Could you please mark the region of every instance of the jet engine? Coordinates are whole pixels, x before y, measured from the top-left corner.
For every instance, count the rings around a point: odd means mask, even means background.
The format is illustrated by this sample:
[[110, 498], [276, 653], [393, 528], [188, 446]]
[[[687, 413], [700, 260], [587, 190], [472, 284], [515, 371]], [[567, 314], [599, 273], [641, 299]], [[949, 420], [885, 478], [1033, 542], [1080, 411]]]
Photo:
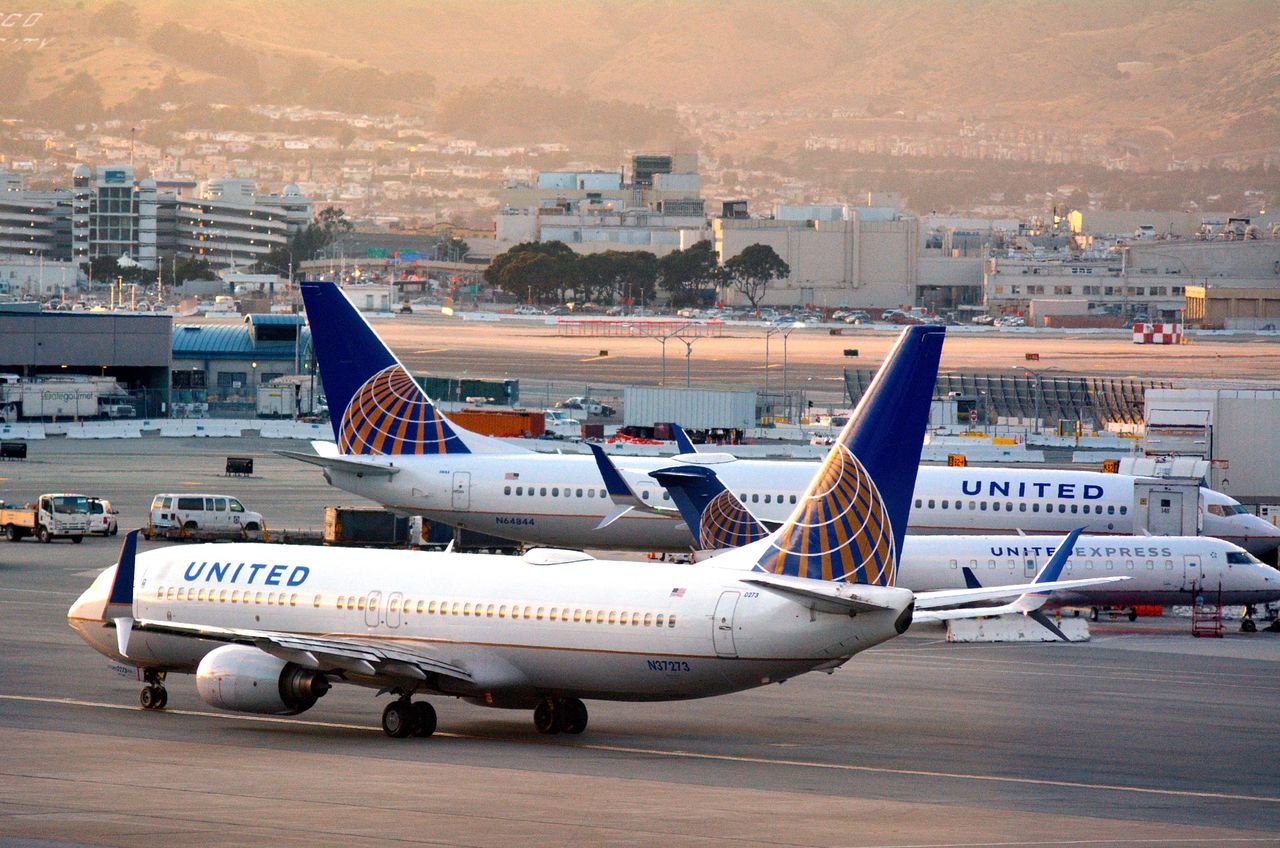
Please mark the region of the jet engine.
[[312, 707], [331, 687], [324, 674], [275, 657], [256, 648], [237, 645], [225, 645], [207, 654], [196, 669], [196, 686], [200, 697], [211, 706], [233, 711], [280, 715], [296, 715]]

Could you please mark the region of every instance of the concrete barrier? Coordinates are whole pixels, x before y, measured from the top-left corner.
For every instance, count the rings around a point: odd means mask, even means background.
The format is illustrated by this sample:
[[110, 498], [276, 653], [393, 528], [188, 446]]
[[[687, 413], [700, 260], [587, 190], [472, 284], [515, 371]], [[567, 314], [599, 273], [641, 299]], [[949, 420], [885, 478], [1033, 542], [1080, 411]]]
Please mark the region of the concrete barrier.
[[333, 436], [332, 428], [327, 424], [314, 423], [288, 420], [268, 420], [259, 422], [258, 428], [260, 435], [264, 438], [315, 440], [331, 440]]
[[46, 438], [45, 425], [32, 423], [16, 423], [12, 424], [0, 424], [0, 438], [7, 440], [15, 439], [22, 440], [42, 440]]
[[[1020, 615], [1010, 615], [981, 619], [955, 619], [947, 622], [947, 642], [1044, 642], [1059, 641], [1057, 636], [1030, 618]], [[1082, 618], [1066, 618], [1054, 622], [1072, 642], [1088, 641], [1090, 637], [1088, 622]]]
[[160, 426], [160, 432], [163, 437], [241, 437], [244, 422], [238, 420], [200, 419], [180, 419], [165, 422]]
[[127, 438], [141, 438], [140, 428], [135, 421], [125, 420], [121, 421], [106, 421], [80, 422], [66, 426], [64, 433], [68, 439], [104, 439]]

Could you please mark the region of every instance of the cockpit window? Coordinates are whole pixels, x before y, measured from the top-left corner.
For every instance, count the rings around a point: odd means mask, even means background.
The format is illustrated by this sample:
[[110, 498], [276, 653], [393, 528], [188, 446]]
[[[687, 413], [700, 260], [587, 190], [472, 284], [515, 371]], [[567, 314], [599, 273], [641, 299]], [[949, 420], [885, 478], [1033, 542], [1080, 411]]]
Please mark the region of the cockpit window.
[[1227, 553], [1226, 560], [1228, 564], [1245, 564], [1256, 563], [1261, 564], [1261, 561], [1253, 555], [1245, 551], [1231, 551]]
[[1212, 504], [1208, 505], [1208, 510], [1211, 514], [1219, 516], [1226, 516], [1250, 514], [1248, 509], [1244, 505], [1237, 503], [1228, 503], [1226, 504]]

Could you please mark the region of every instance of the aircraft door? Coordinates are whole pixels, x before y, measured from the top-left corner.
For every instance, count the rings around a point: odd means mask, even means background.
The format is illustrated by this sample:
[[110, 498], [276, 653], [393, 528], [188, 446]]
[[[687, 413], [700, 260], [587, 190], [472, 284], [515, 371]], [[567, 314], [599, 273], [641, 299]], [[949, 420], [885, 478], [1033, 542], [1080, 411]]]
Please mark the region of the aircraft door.
[[470, 498], [470, 472], [454, 472], [452, 486], [452, 509], [457, 510], [469, 510]]
[[1202, 592], [1205, 588], [1203, 567], [1200, 555], [1184, 555], [1184, 590]]
[[370, 627], [375, 627], [379, 625], [380, 621], [380, 608], [382, 597], [382, 592], [375, 591], [370, 593], [367, 599], [367, 605], [365, 611], [365, 617], [366, 625]]
[[1182, 535], [1183, 531], [1182, 522], [1182, 494], [1177, 492], [1156, 491], [1150, 494], [1152, 504], [1148, 512], [1148, 531], [1154, 535]]
[[735, 591], [726, 591], [721, 594], [715, 610], [713, 624], [713, 642], [717, 655], [721, 657], [737, 657], [734, 639], [734, 621], [736, 608], [741, 594]]
[[1028, 582], [1029, 581], [1036, 576], [1037, 570], [1036, 559], [1028, 557], [1024, 559], [1024, 576]]
[[386, 621], [389, 628], [396, 628], [400, 625], [401, 619], [401, 606], [403, 599], [402, 593], [398, 592], [393, 592], [388, 597], [388, 601]]

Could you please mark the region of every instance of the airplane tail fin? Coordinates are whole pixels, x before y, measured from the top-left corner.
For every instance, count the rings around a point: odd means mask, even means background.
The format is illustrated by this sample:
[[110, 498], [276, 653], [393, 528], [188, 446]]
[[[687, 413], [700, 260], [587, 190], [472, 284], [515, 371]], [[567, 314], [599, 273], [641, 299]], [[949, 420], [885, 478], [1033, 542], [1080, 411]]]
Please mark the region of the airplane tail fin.
[[688, 435], [679, 424], [672, 422], [670, 425], [672, 435], [677, 447], [677, 451], [679, 455], [697, 453], [697, 448]]
[[340, 452], [349, 455], [457, 454], [483, 451], [514, 450], [494, 439], [467, 431], [448, 421], [358, 311], [335, 284], [326, 282], [302, 282], [300, 286], [330, 411], [331, 423]]
[[906, 529], [945, 332], [944, 327], [924, 325], [905, 329], [899, 337], [791, 516], [773, 536], [757, 564], [762, 570], [792, 576], [887, 586], [894, 584], [897, 561]]
[[649, 474], [668, 491], [693, 535], [698, 550], [716, 550], [741, 547], [764, 538], [768, 535], [768, 531], [723, 484], [714, 470], [703, 466], [683, 465], [653, 471]]

